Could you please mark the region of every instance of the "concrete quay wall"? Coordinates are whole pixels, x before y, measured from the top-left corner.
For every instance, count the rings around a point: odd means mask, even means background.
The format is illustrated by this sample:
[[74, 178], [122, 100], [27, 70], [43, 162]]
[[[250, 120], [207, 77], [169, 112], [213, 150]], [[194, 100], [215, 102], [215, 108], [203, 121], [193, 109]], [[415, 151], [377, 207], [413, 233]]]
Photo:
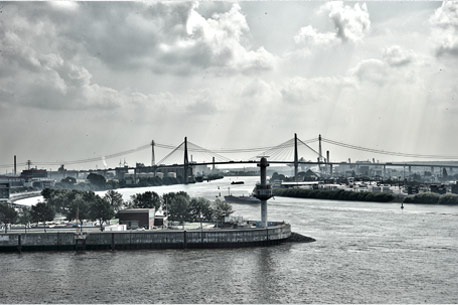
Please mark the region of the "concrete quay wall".
[[81, 236], [71, 232], [49, 233], [38, 233], [20, 234], [16, 233], [0, 234], [0, 252], [54, 250], [66, 250], [141, 249], [197, 248], [230, 247], [260, 246], [278, 244], [291, 236], [291, 229], [289, 224], [282, 223], [268, 228], [225, 229], [193, 230], [188, 231], [182, 230], [140, 231], [113, 232], [88, 233]]

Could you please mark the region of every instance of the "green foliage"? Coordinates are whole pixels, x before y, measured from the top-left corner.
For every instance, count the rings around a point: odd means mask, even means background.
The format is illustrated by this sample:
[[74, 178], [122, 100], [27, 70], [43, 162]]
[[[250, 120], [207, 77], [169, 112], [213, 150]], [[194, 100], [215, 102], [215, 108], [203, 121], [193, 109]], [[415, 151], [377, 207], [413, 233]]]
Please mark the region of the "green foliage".
[[161, 201], [159, 196], [156, 192], [146, 191], [148, 192], [140, 193], [131, 196], [132, 202], [132, 207], [137, 208], [153, 208], [157, 211], [159, 209], [161, 205]]
[[15, 209], [8, 204], [6, 203], [0, 203], [0, 223], [3, 223], [5, 226], [5, 233], [7, 233], [7, 228], [9, 224], [15, 223], [18, 216], [18, 214]]
[[115, 212], [116, 213], [123, 207], [124, 203], [122, 196], [119, 192], [112, 190], [108, 190], [103, 199], [108, 202]]
[[435, 193], [425, 192], [427, 193], [423, 193], [417, 194], [413, 196], [409, 196], [404, 199], [404, 203], [414, 203], [433, 204], [437, 204], [439, 201], [440, 195]]
[[316, 190], [297, 188], [290, 188], [286, 189], [274, 189], [273, 192], [275, 196], [293, 197], [300, 198], [305, 198], [326, 199], [335, 200], [358, 201], [385, 202], [393, 201], [394, 197], [392, 194], [383, 193], [361, 192], [356, 192], [341, 190]]
[[120, 183], [118, 181], [114, 180], [109, 180], [107, 181], [106, 182], [106, 188], [111, 189], [116, 189], [120, 188]]
[[87, 192], [82, 195], [77, 195], [74, 200], [70, 201], [66, 209], [65, 215], [68, 221], [74, 220], [78, 220], [82, 223], [82, 219], [89, 219], [89, 210], [90, 206], [95, 200], [96, 195], [92, 192]]
[[454, 194], [446, 194], [441, 196], [438, 202], [439, 204], [448, 205], [458, 205], [458, 195]]
[[193, 198], [190, 200], [189, 207], [189, 212], [190, 220], [193, 221], [210, 221], [212, 220], [213, 212], [210, 201], [204, 198]]
[[218, 221], [222, 221], [225, 217], [231, 215], [234, 211], [232, 210], [232, 206], [228, 203], [227, 202], [216, 199], [214, 203], [213, 204], [213, 218]]
[[103, 199], [96, 195], [94, 199], [89, 205], [88, 215], [90, 219], [94, 220], [98, 220], [100, 223], [100, 230], [103, 231], [103, 223], [110, 219], [114, 217], [115, 213], [114, 207], [113, 207], [109, 201]]
[[20, 224], [24, 224], [25, 228], [27, 228], [31, 222], [33, 222], [31, 211], [31, 208], [30, 208], [26, 206], [22, 206], [19, 213], [18, 223]]
[[87, 179], [91, 184], [95, 186], [99, 189], [105, 189], [106, 185], [106, 179], [101, 175], [93, 173], [90, 173], [87, 177]]
[[431, 204], [455, 205], [458, 205], [458, 195], [454, 194], [449, 194], [439, 195], [441, 194], [426, 192], [428, 193], [423, 193], [417, 194], [413, 196], [409, 196], [404, 199], [404, 203], [410, 203]]
[[68, 177], [65, 178], [61, 180], [61, 183], [65, 184], [69, 186], [71, 186], [75, 184], [76, 184], [76, 179], [73, 177], [68, 176]]
[[42, 190], [42, 195], [44, 198], [46, 203], [50, 206], [54, 208], [57, 213], [66, 213], [66, 207], [74, 200], [79, 196], [82, 196], [83, 191], [73, 190], [69, 191], [69, 190], [47, 189]]
[[175, 193], [169, 193], [167, 197], [167, 208], [169, 219], [174, 221], [178, 221], [182, 223], [187, 220], [191, 220], [190, 207], [190, 200], [189, 196], [185, 196], [181, 194]]
[[40, 222], [44, 222], [53, 220], [55, 216], [55, 212], [54, 208], [50, 205], [44, 202], [40, 202], [34, 206], [32, 206], [30, 214], [31, 214], [31, 218], [32, 222], [36, 222], [36, 223]]

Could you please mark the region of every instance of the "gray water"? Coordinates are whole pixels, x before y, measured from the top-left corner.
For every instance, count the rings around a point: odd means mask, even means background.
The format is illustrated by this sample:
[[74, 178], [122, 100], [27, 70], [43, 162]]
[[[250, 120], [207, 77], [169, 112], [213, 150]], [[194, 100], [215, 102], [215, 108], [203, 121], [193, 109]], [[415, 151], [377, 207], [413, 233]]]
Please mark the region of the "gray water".
[[[0, 302], [5, 303], [382, 303], [458, 303], [458, 207], [419, 205], [409, 205], [402, 211], [399, 204], [352, 202], [281, 198], [269, 201], [269, 219], [291, 222], [293, 231], [315, 238], [317, 242], [304, 244], [286, 244], [268, 248], [258, 247], [237, 249], [109, 251], [80, 253], [68, 252], [0, 254]], [[213, 198], [219, 193], [226, 194], [230, 178], [187, 186], [172, 186], [149, 188], [161, 193], [186, 189], [191, 195]], [[242, 215], [251, 219], [260, 218], [260, 207], [234, 204], [235, 215]], [[255, 178], [239, 178], [249, 183], [230, 187], [234, 194], [247, 193], [253, 186]], [[143, 189], [123, 189], [125, 197]]]

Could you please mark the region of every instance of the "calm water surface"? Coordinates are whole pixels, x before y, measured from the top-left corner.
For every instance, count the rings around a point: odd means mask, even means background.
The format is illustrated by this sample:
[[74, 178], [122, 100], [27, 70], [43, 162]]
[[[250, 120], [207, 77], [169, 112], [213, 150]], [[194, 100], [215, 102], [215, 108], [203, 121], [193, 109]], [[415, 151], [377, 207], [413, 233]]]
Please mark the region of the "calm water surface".
[[[250, 303], [458, 303], [458, 207], [407, 205], [402, 212], [398, 204], [323, 201], [303, 199], [276, 198], [269, 201], [269, 219], [291, 222], [293, 231], [316, 238], [317, 242], [305, 244], [288, 244], [267, 248], [260, 247], [237, 249], [88, 252], [83, 253], [65, 252], [9, 254], [0, 254], [0, 303]], [[186, 190], [193, 196], [202, 196], [212, 199], [220, 193], [227, 194], [229, 185], [233, 194], [249, 193], [257, 178], [239, 178], [246, 181], [245, 185], [230, 186], [230, 178], [187, 186], [170, 186], [149, 188], [161, 194], [170, 191]], [[241, 215], [251, 219], [260, 219], [260, 207], [233, 204], [235, 215]], [[121, 189], [126, 200], [133, 194], [147, 189]]]

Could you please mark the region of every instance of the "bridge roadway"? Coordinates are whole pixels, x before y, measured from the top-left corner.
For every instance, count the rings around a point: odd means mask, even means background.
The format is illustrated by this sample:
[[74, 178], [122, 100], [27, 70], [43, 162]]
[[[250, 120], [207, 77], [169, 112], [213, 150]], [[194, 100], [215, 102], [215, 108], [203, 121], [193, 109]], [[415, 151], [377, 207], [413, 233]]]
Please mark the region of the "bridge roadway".
[[[297, 164], [300, 165], [332, 165], [333, 167], [336, 165], [364, 166], [398, 167], [418, 167], [441, 168], [458, 168], [458, 164], [454, 165], [450, 164], [414, 163], [400, 163], [402, 162], [396, 163], [389, 162], [383, 163], [359, 163], [337, 162], [326, 162], [308, 161], [298, 161]], [[241, 160], [237, 161], [227, 161], [205, 162], [189, 163], [188, 165], [189, 167], [201, 165], [222, 165], [245, 164], [257, 164], [260, 162], [257, 160]], [[160, 165], [152, 166], [148, 166], [142, 167], [147, 169], [152, 168], [156, 170], [160, 168], [179, 167], [183, 167], [185, 164], [172, 164], [168, 165], [162, 164]], [[121, 168], [107, 168], [109, 169], [83, 170], [78, 171], [80, 172], [101, 172], [114, 171]], [[295, 161], [267, 161], [271, 164], [290, 164], [294, 165]], [[123, 167], [123, 169], [134, 170], [138, 169], [135, 167]]]

